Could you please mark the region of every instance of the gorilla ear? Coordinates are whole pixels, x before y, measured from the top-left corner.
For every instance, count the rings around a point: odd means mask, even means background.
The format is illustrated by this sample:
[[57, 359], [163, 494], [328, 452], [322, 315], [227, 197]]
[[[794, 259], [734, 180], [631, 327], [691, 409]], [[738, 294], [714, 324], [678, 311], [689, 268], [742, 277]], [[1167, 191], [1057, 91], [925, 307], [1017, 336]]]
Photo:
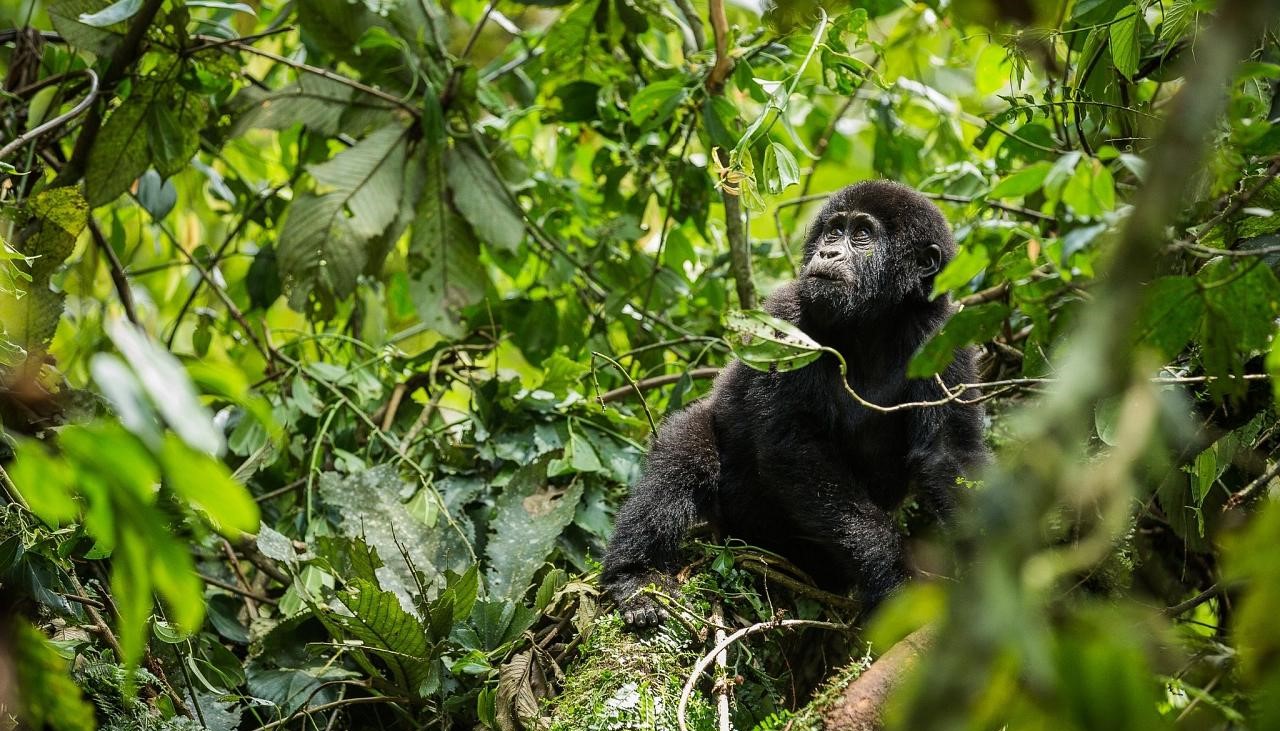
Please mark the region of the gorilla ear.
[[928, 277], [936, 274], [942, 267], [942, 260], [943, 256], [941, 247], [935, 244], [930, 244], [920, 249], [917, 254], [917, 261], [920, 268], [921, 277]]

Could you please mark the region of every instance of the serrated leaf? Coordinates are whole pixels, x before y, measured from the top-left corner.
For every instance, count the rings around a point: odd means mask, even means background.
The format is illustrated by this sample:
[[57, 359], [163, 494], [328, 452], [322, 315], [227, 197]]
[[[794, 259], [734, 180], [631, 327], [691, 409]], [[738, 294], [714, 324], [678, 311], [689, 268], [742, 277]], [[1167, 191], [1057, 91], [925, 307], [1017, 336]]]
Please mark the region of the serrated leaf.
[[1009, 314], [1009, 308], [1002, 303], [987, 303], [971, 307], [966, 307], [952, 317], [913, 357], [908, 366], [908, 378], [929, 378], [941, 372], [953, 361], [956, 349], [972, 343], [985, 341], [995, 336], [1001, 324]]
[[448, 183], [454, 204], [465, 219], [469, 222], [483, 244], [514, 252], [524, 237], [523, 213], [514, 209], [512, 199], [502, 180], [498, 179], [482, 153], [469, 143], [462, 142], [447, 150], [444, 159]]
[[347, 582], [345, 589], [337, 594], [337, 599], [352, 613], [348, 616], [336, 612], [323, 614], [324, 621], [338, 626], [347, 635], [359, 640], [363, 646], [352, 651], [367, 653], [378, 658], [391, 672], [390, 681], [405, 694], [416, 697], [430, 676], [432, 659], [425, 629], [420, 621], [404, 609], [395, 594], [380, 589], [375, 583], [362, 579], [354, 579]]
[[[409, 587], [415, 586], [413, 570], [421, 572], [431, 581], [446, 567], [462, 568], [470, 563], [470, 557], [456, 531], [441, 521], [433, 529], [425, 526], [411, 514], [399, 498], [409, 490], [394, 465], [382, 465], [359, 473], [346, 475], [330, 472], [322, 474], [319, 481], [319, 495], [341, 518], [338, 528], [343, 535], [361, 539], [376, 550], [385, 567], [377, 572], [382, 586], [395, 592], [408, 603], [410, 596]], [[409, 560], [401, 553], [400, 546], [404, 547]]]
[[1110, 26], [1110, 46], [1113, 60], [1117, 71], [1130, 80], [1136, 74], [1141, 51], [1138, 31], [1139, 15], [1136, 7], [1130, 6], [1117, 13], [1117, 19]]
[[349, 224], [354, 233], [361, 238], [370, 238], [381, 233], [396, 216], [401, 196], [402, 174], [404, 164], [407, 129], [393, 123], [370, 134], [354, 146], [339, 153], [326, 162], [309, 166], [308, 170], [317, 182], [344, 195], [344, 203], [351, 213]]
[[731, 311], [724, 316], [724, 325], [729, 334], [728, 340], [735, 356], [746, 365], [756, 370], [769, 371], [788, 371], [802, 367], [818, 359], [823, 353], [822, 346], [794, 325], [759, 310]]
[[582, 481], [574, 480], [563, 492], [547, 484], [547, 461], [542, 460], [518, 469], [495, 502], [496, 514], [491, 525], [487, 551], [488, 563], [487, 582], [490, 598], [517, 601], [526, 593], [536, 572], [545, 562], [561, 532], [572, 519], [583, 489]]
[[277, 262], [283, 284], [290, 293], [290, 305], [297, 310], [306, 312], [309, 300], [316, 302], [322, 313], [329, 311], [334, 301], [348, 296], [354, 291], [358, 278], [366, 264], [365, 241], [352, 228], [345, 214], [346, 193], [336, 192], [323, 195], [305, 194], [293, 201], [278, 241]]
[[488, 282], [488, 277], [479, 259], [479, 246], [469, 226], [448, 204], [445, 186], [442, 152], [439, 148], [430, 148], [426, 155], [426, 177], [411, 235], [409, 248], [410, 266], [410, 293], [419, 316], [426, 325], [446, 335], [457, 336], [462, 334], [459, 310], [479, 301], [484, 295]]

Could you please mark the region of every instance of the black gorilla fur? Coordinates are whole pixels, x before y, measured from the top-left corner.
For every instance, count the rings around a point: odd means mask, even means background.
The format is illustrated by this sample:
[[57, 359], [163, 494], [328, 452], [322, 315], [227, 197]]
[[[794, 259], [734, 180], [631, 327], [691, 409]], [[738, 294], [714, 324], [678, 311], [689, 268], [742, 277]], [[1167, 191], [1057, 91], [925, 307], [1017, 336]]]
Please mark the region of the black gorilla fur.
[[[670, 584], [681, 542], [692, 525], [705, 519], [721, 532], [784, 555], [830, 590], [856, 589], [871, 607], [909, 576], [902, 536], [893, 523], [893, 512], [909, 494], [934, 518], [945, 521], [957, 499], [957, 477], [974, 473], [986, 460], [982, 407], [957, 403], [883, 413], [860, 406], [842, 389], [835, 357], [825, 356], [809, 366], [789, 372], [760, 372], [735, 361], [722, 372], [709, 396], [670, 416], [655, 435], [643, 474], [620, 511], [604, 565], [603, 584], [630, 627], [650, 626], [664, 618], [663, 609], [641, 590], [648, 583]], [[844, 188], [827, 202], [807, 234], [801, 276], [775, 290], [765, 306], [769, 314], [793, 323], [820, 343], [838, 350], [848, 362], [848, 384], [867, 401], [883, 406], [945, 397], [936, 380], [908, 380], [905, 367], [914, 353], [946, 320], [954, 308], [946, 296], [929, 301], [934, 276], [956, 253], [946, 220], [931, 202], [905, 185], [871, 180]], [[975, 352], [962, 348], [941, 377], [948, 386], [975, 382]]]

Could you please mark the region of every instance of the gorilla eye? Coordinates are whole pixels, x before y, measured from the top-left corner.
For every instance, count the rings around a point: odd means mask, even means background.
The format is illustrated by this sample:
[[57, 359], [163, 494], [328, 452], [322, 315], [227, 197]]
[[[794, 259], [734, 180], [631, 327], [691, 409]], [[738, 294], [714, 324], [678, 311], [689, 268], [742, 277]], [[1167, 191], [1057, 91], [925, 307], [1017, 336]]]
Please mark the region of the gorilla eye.
[[854, 228], [851, 238], [860, 241], [870, 241], [871, 237], [871, 232], [869, 227], [865, 225], [859, 225]]
[[828, 238], [835, 239], [844, 237], [847, 226], [847, 221], [842, 218], [829, 220], [827, 227], [827, 234]]

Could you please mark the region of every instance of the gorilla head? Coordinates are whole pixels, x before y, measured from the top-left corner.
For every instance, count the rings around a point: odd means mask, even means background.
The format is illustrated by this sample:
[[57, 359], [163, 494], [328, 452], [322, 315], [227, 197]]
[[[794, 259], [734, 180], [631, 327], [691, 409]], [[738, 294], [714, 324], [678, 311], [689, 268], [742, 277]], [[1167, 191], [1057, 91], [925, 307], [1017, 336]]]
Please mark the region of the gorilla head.
[[868, 317], [881, 317], [897, 312], [946, 308], [944, 297], [931, 306], [928, 300], [934, 277], [955, 255], [955, 246], [948, 225], [936, 206], [911, 188], [891, 181], [866, 181], [844, 188], [829, 199], [810, 228], [805, 246], [803, 264], [798, 283], [798, 296], [806, 312], [819, 322], [851, 324]]

